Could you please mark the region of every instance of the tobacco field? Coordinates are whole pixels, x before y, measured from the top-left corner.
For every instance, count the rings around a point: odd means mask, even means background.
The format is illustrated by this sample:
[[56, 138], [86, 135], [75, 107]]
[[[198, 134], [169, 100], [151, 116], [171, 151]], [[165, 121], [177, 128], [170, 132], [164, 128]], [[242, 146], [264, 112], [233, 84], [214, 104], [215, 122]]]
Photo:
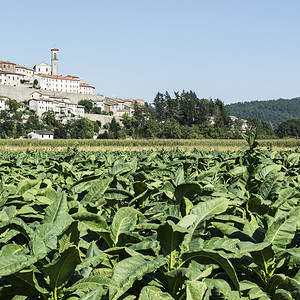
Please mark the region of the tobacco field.
[[221, 152], [182, 151], [98, 152], [82, 152], [75, 149], [59, 152], [0, 152], [0, 299], [67, 299], [71, 300], [116, 299], [164, 300], [179, 299], [199, 300], [222, 299], [251, 299], [268, 300], [300, 299], [300, 151], [260, 151], [253, 142], [249, 141], [249, 147], [247, 151]]

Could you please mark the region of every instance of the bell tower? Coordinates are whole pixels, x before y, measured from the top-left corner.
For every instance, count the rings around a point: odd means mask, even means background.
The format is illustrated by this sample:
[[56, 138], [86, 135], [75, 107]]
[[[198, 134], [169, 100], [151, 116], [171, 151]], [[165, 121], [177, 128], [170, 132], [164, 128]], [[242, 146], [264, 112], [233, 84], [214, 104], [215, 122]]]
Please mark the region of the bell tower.
[[52, 75], [58, 75], [58, 53], [59, 49], [55, 48], [51, 49], [51, 65]]

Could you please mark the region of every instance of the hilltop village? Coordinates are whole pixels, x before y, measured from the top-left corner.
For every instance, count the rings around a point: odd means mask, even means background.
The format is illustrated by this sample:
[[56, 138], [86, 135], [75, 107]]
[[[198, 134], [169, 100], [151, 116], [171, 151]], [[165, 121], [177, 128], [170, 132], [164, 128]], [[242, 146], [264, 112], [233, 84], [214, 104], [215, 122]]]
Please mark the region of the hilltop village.
[[[105, 115], [119, 118], [125, 113], [132, 117], [134, 106], [134, 102], [144, 106], [144, 101], [140, 99], [125, 99], [106, 97], [99, 95], [95, 95], [95, 88], [77, 76], [71, 75], [62, 76], [58, 74], [58, 57], [59, 49], [53, 48], [51, 51], [51, 64], [43, 62], [36, 64], [32, 69], [9, 61], [0, 61], [0, 89], [2, 93], [0, 95], [0, 109], [6, 109], [5, 103], [9, 98], [15, 99], [19, 102], [24, 102], [29, 109], [35, 111], [40, 118], [44, 113], [51, 110], [55, 113], [56, 119], [65, 124], [70, 119], [84, 116], [94, 120], [101, 119], [101, 115]], [[98, 116], [87, 115], [84, 106], [78, 104], [81, 100], [87, 100], [91, 101], [96, 109]], [[15, 98], [13, 92], [21, 91], [21, 100]]]
[[5, 138], [18, 138], [22, 137], [48, 139], [57, 138], [174, 138], [190, 139], [195, 138], [237, 138], [250, 127], [261, 128], [261, 136], [271, 137], [275, 134], [269, 124], [256, 120], [251, 122], [229, 115], [223, 102], [218, 99], [201, 99], [192, 91], [179, 93], [174, 91], [174, 98], [167, 91], [165, 95], [158, 92], [152, 104], [145, 103], [142, 99], [124, 99], [108, 97], [95, 94], [95, 87], [75, 75], [59, 75], [58, 61], [59, 49], [53, 48], [51, 52], [51, 64], [43, 62], [36, 64], [32, 69], [9, 61], [0, 61], [0, 137]]

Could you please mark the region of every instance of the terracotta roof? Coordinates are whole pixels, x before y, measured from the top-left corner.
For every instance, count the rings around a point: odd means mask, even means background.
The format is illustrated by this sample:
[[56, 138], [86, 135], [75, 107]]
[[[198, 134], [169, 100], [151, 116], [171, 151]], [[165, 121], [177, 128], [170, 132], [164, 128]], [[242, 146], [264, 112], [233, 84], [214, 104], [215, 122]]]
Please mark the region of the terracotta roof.
[[0, 63], [14, 64], [14, 65], [16, 64], [8, 61], [0, 61]]
[[16, 68], [20, 68], [27, 69], [25, 66], [17, 65], [16, 64]]
[[58, 51], [60, 50], [56, 48], [52, 48], [51, 51]]
[[68, 80], [79, 81], [79, 79], [77, 79], [69, 77], [65, 77], [58, 75], [54, 75], [42, 74], [38, 74], [38, 76], [43, 77], [55, 79]]
[[72, 75], [68, 75], [65, 77], [78, 78], [80, 77]]
[[80, 86], [83, 87], [96, 88], [92, 86], [84, 83], [80, 83]]

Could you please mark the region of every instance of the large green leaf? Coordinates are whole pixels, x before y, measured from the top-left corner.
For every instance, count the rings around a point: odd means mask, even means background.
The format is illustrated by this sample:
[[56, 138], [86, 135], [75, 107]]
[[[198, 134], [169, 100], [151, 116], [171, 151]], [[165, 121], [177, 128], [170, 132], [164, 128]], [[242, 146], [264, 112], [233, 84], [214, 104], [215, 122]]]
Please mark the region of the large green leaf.
[[239, 290], [239, 283], [235, 270], [232, 265], [230, 261], [221, 254], [221, 252], [218, 252], [214, 250], [204, 249], [200, 249], [202, 250], [191, 252], [187, 252], [183, 254], [182, 255], [183, 264], [185, 264], [190, 261], [194, 260], [202, 264], [218, 264], [227, 274], [231, 280], [235, 287], [235, 288]]
[[39, 259], [35, 256], [25, 255], [21, 255], [15, 254], [17, 255], [1, 255], [0, 258], [1, 263], [0, 264], [0, 276], [5, 276], [13, 274], [27, 267], [31, 266], [36, 263]]
[[159, 227], [157, 231], [158, 235], [157, 238], [160, 243], [162, 252], [164, 255], [168, 255], [173, 253], [173, 251], [178, 250], [179, 250], [179, 246], [182, 242], [187, 231], [185, 228], [174, 224], [174, 222], [170, 220], [167, 221], [167, 222]]
[[219, 198], [215, 199], [199, 203], [199, 204], [191, 209], [189, 214], [192, 215], [196, 215], [197, 217], [193, 224], [189, 228], [189, 234], [188, 234], [186, 239], [186, 243], [189, 243], [192, 239], [192, 237], [199, 224], [206, 220], [208, 220], [214, 216], [222, 213], [226, 211], [228, 207], [229, 204], [229, 200], [225, 198]]
[[48, 279], [49, 285], [54, 292], [68, 282], [68, 281], [74, 273], [77, 265], [81, 262], [80, 257], [78, 249], [73, 246], [63, 252], [60, 257], [48, 265], [43, 268], [45, 275]]
[[43, 222], [44, 223], [52, 223], [56, 221], [57, 219], [61, 218], [61, 216], [68, 212], [67, 199], [66, 194], [65, 192], [61, 192], [58, 196], [56, 200], [49, 206], [45, 209], [45, 216]]
[[113, 272], [112, 279], [119, 285], [119, 289], [110, 289], [110, 299], [113, 300], [117, 299], [121, 296], [133, 285], [136, 280], [140, 280], [145, 275], [151, 273], [155, 271], [163, 265], [165, 264], [165, 260], [162, 256], [158, 256], [154, 258], [142, 256], [143, 255], [136, 255], [138, 256], [131, 257], [124, 259], [115, 265]]
[[283, 251], [290, 242], [291, 242], [295, 235], [296, 230], [297, 218], [299, 218], [299, 214], [295, 214], [291, 216], [284, 216], [277, 219], [268, 229], [264, 241], [272, 243], [272, 247], [276, 254], [277, 253]]
[[81, 279], [74, 284], [69, 288], [68, 287], [68, 291], [73, 292], [77, 291], [78, 290], [82, 290], [86, 292], [99, 290], [98, 289], [100, 288], [106, 286], [104, 287], [118, 288], [118, 284], [113, 280], [105, 276], [101, 275], [94, 275], [96, 276], [92, 276], [85, 278]]
[[115, 245], [119, 244], [118, 243], [119, 238], [122, 233], [125, 233], [133, 231], [136, 225], [137, 221], [137, 216], [139, 212], [133, 208], [129, 207], [121, 207], [117, 212], [114, 217], [113, 221], [111, 225], [111, 237]]
[[109, 186], [110, 182], [111, 182], [112, 178], [107, 178], [103, 179], [99, 179], [93, 182], [93, 183], [88, 190], [88, 192], [81, 201], [81, 203], [84, 207], [85, 204], [91, 203], [94, 203], [101, 199], [101, 198]]
[[31, 269], [32, 270], [25, 270], [27, 269], [20, 271], [13, 274], [5, 277], [5, 279], [12, 283], [14, 287], [15, 286], [22, 287], [28, 291], [32, 291], [32, 296], [38, 293], [44, 294], [44, 295], [48, 294], [48, 291], [40, 285], [36, 277], [36, 273]]

